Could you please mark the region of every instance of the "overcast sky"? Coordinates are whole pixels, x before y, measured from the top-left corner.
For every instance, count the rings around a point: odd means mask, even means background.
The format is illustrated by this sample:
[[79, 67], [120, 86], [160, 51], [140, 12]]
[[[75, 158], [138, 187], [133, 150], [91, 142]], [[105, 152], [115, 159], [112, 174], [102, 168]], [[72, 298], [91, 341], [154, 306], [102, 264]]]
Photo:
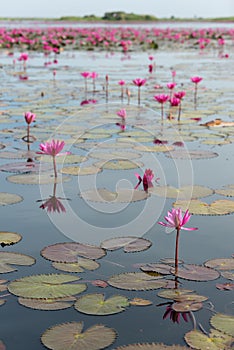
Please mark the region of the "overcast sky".
[[105, 12], [118, 11], [132, 12], [138, 14], [151, 14], [157, 17], [166, 17], [168, 18], [172, 16], [179, 17], [187, 17], [191, 18], [195, 17], [221, 17], [234, 16], [234, 0], [0, 0], [1, 4], [0, 9], [0, 17], [41, 17], [58, 18], [62, 16], [82, 16], [92, 14], [102, 16]]

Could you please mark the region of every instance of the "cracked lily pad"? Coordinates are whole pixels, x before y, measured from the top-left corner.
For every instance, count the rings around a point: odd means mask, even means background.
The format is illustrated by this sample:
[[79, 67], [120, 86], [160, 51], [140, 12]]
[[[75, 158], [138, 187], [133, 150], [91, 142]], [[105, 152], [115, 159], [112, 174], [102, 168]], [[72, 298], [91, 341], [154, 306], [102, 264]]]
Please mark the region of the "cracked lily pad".
[[102, 189], [96, 189], [90, 190], [83, 192], [81, 192], [80, 196], [85, 200], [96, 202], [105, 203], [127, 203], [134, 202], [147, 199], [148, 198], [148, 194], [146, 192], [138, 190], [124, 189], [119, 189], [118, 192], [113, 192], [104, 188]]
[[114, 238], [106, 240], [101, 243], [101, 247], [107, 250], [113, 251], [122, 248], [124, 248], [124, 252], [138, 252], [143, 251], [149, 248], [152, 244], [150, 241], [143, 238], [141, 238], [129, 236], [130, 237], [122, 237]]
[[107, 298], [102, 294], [97, 293], [95, 294], [87, 294], [77, 299], [76, 303], [75, 304], [75, 309], [80, 312], [87, 314], [94, 315], [109, 315], [118, 313], [124, 311], [127, 306], [129, 306], [128, 298], [124, 296], [118, 295], [114, 295], [108, 298]]
[[92, 326], [83, 332], [83, 322], [72, 322], [56, 325], [48, 329], [42, 334], [41, 339], [42, 343], [48, 348], [54, 350], [61, 350], [65, 349], [76, 350], [97, 350], [105, 348], [111, 345], [115, 341], [116, 337], [116, 333], [114, 329], [106, 327], [106, 326], [99, 324]]
[[133, 273], [125, 273], [117, 275], [112, 276], [108, 281], [108, 285], [109, 284], [113, 287], [121, 289], [130, 290], [149, 290], [161, 288], [165, 286], [167, 281], [163, 280], [158, 280], [163, 278], [163, 276], [151, 276], [142, 272], [137, 272]]
[[41, 255], [45, 258], [52, 261], [56, 262], [71, 263], [75, 263], [79, 261], [79, 257], [90, 259], [98, 259], [106, 255], [105, 250], [99, 247], [93, 245], [83, 244], [75, 242], [66, 242], [64, 243], [59, 243], [52, 245], [48, 246], [41, 250]]
[[72, 284], [68, 282], [75, 282], [79, 280], [79, 277], [67, 274], [42, 274], [40, 275], [34, 275], [21, 278], [13, 281], [9, 283], [8, 288], [9, 292], [15, 295], [26, 298], [46, 299], [57, 298], [61, 298], [74, 295], [81, 293], [86, 290], [87, 287], [86, 284]]
[[2, 206], [14, 204], [21, 202], [23, 199], [24, 198], [19, 195], [10, 193], [3, 192], [0, 192], [0, 207], [2, 204]]
[[18, 253], [12, 252], [0, 252], [0, 273], [6, 273], [10, 272], [17, 271], [17, 269], [14, 265], [26, 266], [30, 266], [34, 264], [35, 263], [35, 259], [33, 257], [26, 255]]
[[181, 211], [187, 211], [185, 210], [189, 209], [190, 214], [199, 215], [225, 215], [229, 214], [234, 213], [234, 201], [228, 200], [217, 200], [213, 202], [210, 204], [197, 200], [193, 199], [189, 201], [183, 200], [185, 201], [179, 200], [173, 203], [174, 208], [175, 207], [179, 207], [183, 210]]

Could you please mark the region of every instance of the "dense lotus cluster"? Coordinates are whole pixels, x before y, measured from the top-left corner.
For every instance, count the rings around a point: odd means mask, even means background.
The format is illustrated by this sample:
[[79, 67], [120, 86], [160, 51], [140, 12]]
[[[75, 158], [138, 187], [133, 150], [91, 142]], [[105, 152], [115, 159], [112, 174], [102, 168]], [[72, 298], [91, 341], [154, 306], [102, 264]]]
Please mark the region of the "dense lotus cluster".
[[10, 50], [15, 49], [43, 51], [45, 53], [59, 53], [63, 48], [82, 49], [102, 49], [107, 50], [118, 49], [124, 52], [131, 50], [137, 49], [141, 47], [145, 49], [155, 49], [164, 43], [176, 44], [176, 42], [185, 46], [198, 48], [202, 50], [208, 47], [214, 47], [214, 45], [222, 52], [225, 45], [234, 39], [234, 29], [215, 28], [199, 29], [195, 30], [191, 28], [145, 28], [123, 27], [110, 27], [81, 27], [77, 28], [71, 27], [26, 28], [10, 29], [4, 28], [0, 28], [0, 48], [6, 48]]

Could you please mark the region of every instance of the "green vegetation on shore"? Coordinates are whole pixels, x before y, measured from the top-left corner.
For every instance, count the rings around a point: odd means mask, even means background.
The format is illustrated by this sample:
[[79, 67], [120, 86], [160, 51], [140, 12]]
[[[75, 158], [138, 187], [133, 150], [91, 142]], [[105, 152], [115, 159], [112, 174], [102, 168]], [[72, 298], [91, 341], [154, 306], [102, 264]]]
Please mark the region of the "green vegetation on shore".
[[146, 14], [142, 14], [126, 13], [122, 11], [115, 11], [113, 12], [107, 12], [101, 17], [92, 14], [83, 16], [63, 16], [59, 18], [6, 18], [0, 17], [0, 20], [17, 21], [27, 20], [34, 21], [42, 20], [45, 21], [58, 21], [65, 22], [63, 21], [76, 22], [153, 22], [157, 21], [164, 22], [187, 22], [185, 21], [194, 22], [234, 22], [234, 17], [207, 18], [196, 17], [190, 18], [177, 18], [173, 16], [169, 18], [159, 18], [152, 15]]

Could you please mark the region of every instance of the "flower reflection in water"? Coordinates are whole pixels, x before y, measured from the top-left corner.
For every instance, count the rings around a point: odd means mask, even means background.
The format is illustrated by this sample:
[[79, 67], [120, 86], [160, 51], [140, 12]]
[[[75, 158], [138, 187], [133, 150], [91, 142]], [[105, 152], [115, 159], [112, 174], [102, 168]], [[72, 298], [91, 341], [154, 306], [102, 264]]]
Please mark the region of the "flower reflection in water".
[[43, 202], [40, 206], [41, 209], [47, 209], [45, 210], [49, 213], [65, 213], [66, 211], [65, 207], [62, 203], [61, 201], [64, 200], [71, 200], [67, 198], [56, 197], [56, 191], [57, 183], [55, 182], [53, 186], [53, 193], [48, 199], [44, 200], [37, 200], [37, 202]]

